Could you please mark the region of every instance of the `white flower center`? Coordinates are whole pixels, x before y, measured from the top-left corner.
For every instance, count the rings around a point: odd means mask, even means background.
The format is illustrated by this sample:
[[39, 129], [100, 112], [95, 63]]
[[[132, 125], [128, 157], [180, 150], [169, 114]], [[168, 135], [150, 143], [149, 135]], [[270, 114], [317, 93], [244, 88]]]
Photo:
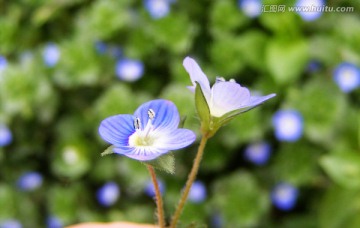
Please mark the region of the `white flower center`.
[[147, 124], [143, 130], [141, 128], [141, 122], [139, 118], [135, 118], [134, 122], [134, 126], [136, 131], [129, 137], [129, 146], [136, 147], [146, 147], [151, 146], [153, 145], [156, 138], [154, 135], [151, 135], [151, 130], [152, 132], [153, 128], [152, 122], [155, 117], [155, 112], [151, 109], [149, 109], [148, 112], [149, 119], [147, 123]]

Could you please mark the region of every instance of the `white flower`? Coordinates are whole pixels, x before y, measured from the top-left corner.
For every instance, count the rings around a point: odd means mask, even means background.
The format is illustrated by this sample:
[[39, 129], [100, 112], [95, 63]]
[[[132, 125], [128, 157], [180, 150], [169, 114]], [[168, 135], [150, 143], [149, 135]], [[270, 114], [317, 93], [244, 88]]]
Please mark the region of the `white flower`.
[[196, 86], [196, 82], [198, 82], [200, 86], [208, 105], [210, 112], [211, 116], [220, 117], [229, 112], [242, 109], [242, 113], [253, 108], [267, 100], [275, 96], [275, 94], [271, 94], [266, 96], [251, 96], [250, 91], [246, 88], [235, 82], [235, 80], [226, 81], [222, 78], [217, 78], [215, 84], [210, 88], [210, 83], [206, 75], [202, 71], [196, 61], [189, 57], [186, 57], [183, 62], [183, 65], [190, 76], [193, 85], [188, 88], [194, 91]]

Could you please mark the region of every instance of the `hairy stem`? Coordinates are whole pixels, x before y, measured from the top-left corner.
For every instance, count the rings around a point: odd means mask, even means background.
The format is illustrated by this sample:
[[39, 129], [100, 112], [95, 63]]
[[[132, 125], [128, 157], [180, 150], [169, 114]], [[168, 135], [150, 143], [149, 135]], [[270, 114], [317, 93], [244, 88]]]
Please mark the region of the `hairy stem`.
[[154, 168], [150, 165], [147, 165], [154, 187], [155, 191], [157, 208], [157, 214], [159, 226], [161, 228], [165, 228], [165, 222], [163, 205], [161, 193], [159, 187], [156, 176]]
[[205, 135], [203, 135], [199, 146], [198, 149], [197, 154], [194, 160], [193, 166], [189, 175], [186, 183], [185, 188], [180, 199], [175, 212], [172, 218], [170, 228], [176, 228], [176, 226], [184, 207], [190, 190], [192, 185], [196, 178], [202, 158], [207, 140], [209, 138]]

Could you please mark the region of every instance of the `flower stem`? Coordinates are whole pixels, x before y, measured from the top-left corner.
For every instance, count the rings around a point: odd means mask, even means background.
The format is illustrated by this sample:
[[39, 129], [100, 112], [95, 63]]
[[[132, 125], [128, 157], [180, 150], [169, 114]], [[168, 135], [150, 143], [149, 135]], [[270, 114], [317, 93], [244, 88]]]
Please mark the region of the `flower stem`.
[[182, 212], [183, 208], [185, 204], [190, 190], [192, 185], [196, 178], [202, 158], [205, 146], [208, 139], [207, 135], [203, 135], [201, 139], [200, 144], [198, 148], [197, 154], [194, 160], [193, 166], [189, 175], [186, 183], [185, 188], [180, 199], [175, 212], [172, 218], [171, 225], [170, 223], [170, 228], [176, 228], [176, 226]]
[[154, 187], [155, 191], [157, 208], [157, 214], [159, 225], [160, 228], [165, 228], [165, 222], [163, 205], [162, 198], [158, 183], [156, 178], [156, 174], [154, 169], [151, 165], [147, 165]]

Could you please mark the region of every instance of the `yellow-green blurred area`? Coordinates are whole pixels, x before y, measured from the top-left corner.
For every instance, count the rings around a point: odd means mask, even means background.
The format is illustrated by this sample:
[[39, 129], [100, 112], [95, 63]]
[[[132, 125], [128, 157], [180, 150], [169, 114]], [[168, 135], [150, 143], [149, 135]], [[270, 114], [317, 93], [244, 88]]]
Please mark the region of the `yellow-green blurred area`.
[[[198, 177], [205, 188], [187, 204], [181, 218], [181, 227], [237, 227], [319, 227], [323, 228], [360, 227], [360, 2], [351, 0], [324, 1], [309, 0], [308, 3], [340, 9], [352, 9], [352, 12], [325, 12], [321, 9], [311, 14], [291, 12], [289, 7], [305, 5], [306, 1], [284, 0], [201, 0], [197, 1], [183, 0], [0, 0], [0, 228], [60, 227], [76, 223], [93, 221], [106, 222], [122, 220], [145, 223], [156, 223], [155, 202], [146, 189], [150, 179], [145, 166], [137, 161], [118, 155], [99, 156], [109, 145], [98, 136], [100, 120], [115, 114], [132, 114], [138, 106], [147, 101], [159, 98], [172, 100], [176, 104], [181, 115], [186, 117], [185, 127], [199, 133], [199, 120], [196, 114], [193, 93], [185, 87], [192, 84], [181, 62], [188, 55], [196, 60], [213, 84], [217, 76], [235, 80], [255, 93], [264, 95], [274, 93], [278, 95], [259, 107], [239, 116], [217, 133], [208, 143]], [[176, 171], [174, 175], [158, 172], [158, 176], [162, 183], [166, 216], [170, 218], [191, 167], [199, 139], [192, 146], [175, 152]], [[264, 142], [268, 150], [262, 159], [262, 147], [250, 148]], [[275, 190], [284, 183], [295, 191]], [[104, 192], [100, 190], [109, 183], [116, 187]]]

